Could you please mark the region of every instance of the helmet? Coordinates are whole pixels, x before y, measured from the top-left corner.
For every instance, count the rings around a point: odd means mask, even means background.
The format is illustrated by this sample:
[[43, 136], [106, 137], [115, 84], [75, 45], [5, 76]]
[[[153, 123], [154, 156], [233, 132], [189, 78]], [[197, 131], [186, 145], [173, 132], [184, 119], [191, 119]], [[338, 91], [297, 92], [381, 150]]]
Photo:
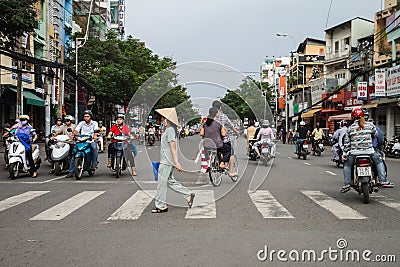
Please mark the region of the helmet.
[[57, 117], [56, 119], [56, 123], [58, 121], [62, 121], [62, 118], [61, 117]]
[[20, 122], [22, 120], [28, 120], [29, 122], [30, 118], [29, 115], [20, 115], [19, 118]]
[[364, 116], [366, 119], [369, 118], [369, 113], [368, 109], [364, 109], [366, 108], [362, 109], [362, 110], [364, 114]]
[[303, 122], [302, 120], [300, 123], [301, 126], [304, 126], [305, 124], [304, 120]]
[[342, 120], [340, 123], [341, 128], [342, 127], [347, 126], [347, 121], [346, 120]]
[[255, 122], [254, 126], [257, 127], [259, 127], [259, 122]]
[[358, 108], [355, 108], [351, 113], [352, 118], [354, 119], [358, 119], [362, 117], [364, 117], [364, 111], [363, 113], [362, 109]]
[[85, 110], [83, 113], [83, 115], [90, 115], [92, 118], [93, 114], [91, 110]]
[[269, 120], [264, 120], [262, 123], [262, 127], [269, 127], [270, 125], [270, 124]]
[[98, 123], [99, 124], [103, 124], [103, 121], [99, 120]]
[[70, 115], [66, 115], [64, 118], [64, 122], [71, 121], [71, 122], [74, 121], [74, 117]]
[[120, 118], [125, 119], [125, 115], [121, 113], [117, 114], [117, 115], [116, 119]]

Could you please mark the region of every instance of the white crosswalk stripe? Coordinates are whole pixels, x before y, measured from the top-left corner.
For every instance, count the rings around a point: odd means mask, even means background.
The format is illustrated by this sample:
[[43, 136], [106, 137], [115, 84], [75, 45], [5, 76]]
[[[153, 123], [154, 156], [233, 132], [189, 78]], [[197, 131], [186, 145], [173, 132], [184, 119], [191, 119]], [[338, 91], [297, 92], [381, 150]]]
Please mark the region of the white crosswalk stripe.
[[0, 211], [3, 211], [20, 204], [28, 201], [45, 194], [51, 192], [49, 191], [29, 191], [15, 196], [13, 196], [4, 200], [0, 201]]
[[340, 219], [366, 219], [366, 217], [361, 214], [348, 206], [323, 193], [319, 191], [311, 191], [301, 190], [302, 195], [303, 194], [320, 206], [325, 209], [332, 213], [335, 216]]
[[380, 203], [386, 206], [394, 209], [398, 211], [400, 211], [400, 201], [397, 201], [388, 197], [386, 197], [381, 195], [377, 195], [373, 194], [375, 195], [371, 195], [371, 198], [375, 201]]
[[272, 195], [268, 190], [258, 190], [254, 192], [248, 192], [249, 195], [254, 204], [258, 210], [261, 214], [263, 218], [277, 218], [281, 219], [283, 218], [287, 219], [290, 218], [294, 218], [292, 214], [279, 203]]
[[30, 220], [60, 220], [64, 218], [73, 212], [86, 204], [97, 197], [106, 192], [104, 191], [84, 191], [80, 193], [51, 208], [31, 218]]
[[156, 193], [156, 190], [138, 190], [134, 195], [129, 198], [126, 202], [111, 215], [107, 220], [137, 220], [141, 215], [146, 208], [152, 201]]
[[213, 190], [196, 190], [192, 191], [196, 194], [193, 204], [192, 208], [187, 211], [185, 218], [188, 219], [209, 219], [216, 218], [216, 206], [214, 192]]

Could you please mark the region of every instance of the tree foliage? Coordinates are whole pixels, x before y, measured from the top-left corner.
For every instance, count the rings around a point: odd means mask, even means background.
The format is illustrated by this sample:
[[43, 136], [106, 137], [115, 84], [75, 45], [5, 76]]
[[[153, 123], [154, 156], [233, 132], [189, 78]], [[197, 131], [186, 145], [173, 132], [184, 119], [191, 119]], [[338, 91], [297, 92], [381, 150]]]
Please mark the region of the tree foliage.
[[22, 36], [24, 32], [25, 33], [30, 33], [34, 31], [38, 24], [36, 19], [37, 15], [34, 5], [39, 0], [0, 0], [0, 46], [9, 49], [15, 48], [18, 42], [18, 38]]

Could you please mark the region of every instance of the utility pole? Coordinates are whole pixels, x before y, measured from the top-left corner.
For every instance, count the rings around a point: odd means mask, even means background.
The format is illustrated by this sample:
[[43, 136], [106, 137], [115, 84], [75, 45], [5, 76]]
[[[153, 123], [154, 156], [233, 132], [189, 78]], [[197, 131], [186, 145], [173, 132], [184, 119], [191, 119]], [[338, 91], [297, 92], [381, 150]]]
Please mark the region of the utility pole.
[[[51, 78], [47, 75], [46, 74], [45, 83], [45, 134], [47, 137], [50, 133], [50, 107], [51, 109], [50, 102], [51, 82]], [[46, 4], [46, 10], [45, 10], [47, 18], [46, 25], [46, 58], [48, 61], [51, 59], [50, 54], [50, 20], [51, 22], [50, 15], [50, 7], [49, 9], [50, 4]], [[47, 74], [51, 73], [50, 72], [50, 68], [48, 66], [47, 68]]]
[[[16, 118], [23, 114], [23, 97], [22, 78], [22, 62], [23, 61], [19, 60], [17, 62], [17, 88], [16, 107]], [[19, 38], [18, 47], [18, 51], [21, 55], [22, 53], [22, 37]]]
[[[60, 68], [59, 77], [58, 99], [58, 112], [57, 117], [62, 118], [63, 116], [63, 112], [64, 96], [64, 69]], [[64, 61], [64, 47], [62, 44], [61, 49], [61, 60], [60, 60], [63, 65]]]

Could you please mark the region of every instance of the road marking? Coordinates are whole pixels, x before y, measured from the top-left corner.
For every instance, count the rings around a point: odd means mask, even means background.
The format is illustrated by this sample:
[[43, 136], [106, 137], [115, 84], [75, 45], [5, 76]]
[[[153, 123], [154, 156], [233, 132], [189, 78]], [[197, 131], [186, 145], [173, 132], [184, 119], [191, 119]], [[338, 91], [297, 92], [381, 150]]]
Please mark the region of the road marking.
[[106, 191], [84, 191], [80, 193], [43, 212], [29, 219], [32, 220], [60, 220], [64, 218], [76, 210], [89, 202], [104, 193]]
[[3, 211], [12, 207], [16, 206], [20, 204], [28, 201], [45, 194], [51, 192], [49, 191], [29, 191], [15, 196], [13, 196], [4, 200], [0, 201], [0, 211]]
[[337, 174], [329, 171], [325, 171], [326, 173], [336, 176]]
[[46, 183], [54, 181], [65, 178], [68, 178], [66, 176], [68, 175], [63, 175], [65, 176], [62, 176], [51, 179], [39, 182], [42, 183]]
[[366, 217], [361, 214], [348, 206], [323, 193], [319, 191], [313, 191], [301, 190], [302, 195], [303, 194], [320, 206], [325, 209], [332, 213], [335, 216], [340, 219], [366, 219]]
[[185, 217], [187, 219], [209, 219], [216, 218], [216, 208], [214, 192], [213, 190], [195, 190], [194, 193], [196, 194], [192, 208], [188, 209], [188, 210]]
[[309, 165], [310, 167], [311, 164], [307, 162], [302, 162], [306, 165]]
[[371, 195], [371, 198], [375, 201], [380, 203], [386, 206], [394, 209], [398, 211], [400, 211], [400, 202], [396, 200], [390, 198], [382, 195]]
[[261, 214], [263, 218], [294, 218], [289, 211], [282, 206], [272, 195], [268, 190], [258, 190], [254, 192], [247, 191], [252, 201], [255, 205], [258, 210]]
[[276, 152], [276, 154], [280, 155], [280, 152]]
[[293, 158], [289, 156], [288, 159], [293, 159]]
[[139, 190], [133, 195], [121, 206], [107, 219], [108, 221], [113, 220], [134, 220], [138, 219], [146, 208], [152, 201], [157, 191], [155, 190]]

